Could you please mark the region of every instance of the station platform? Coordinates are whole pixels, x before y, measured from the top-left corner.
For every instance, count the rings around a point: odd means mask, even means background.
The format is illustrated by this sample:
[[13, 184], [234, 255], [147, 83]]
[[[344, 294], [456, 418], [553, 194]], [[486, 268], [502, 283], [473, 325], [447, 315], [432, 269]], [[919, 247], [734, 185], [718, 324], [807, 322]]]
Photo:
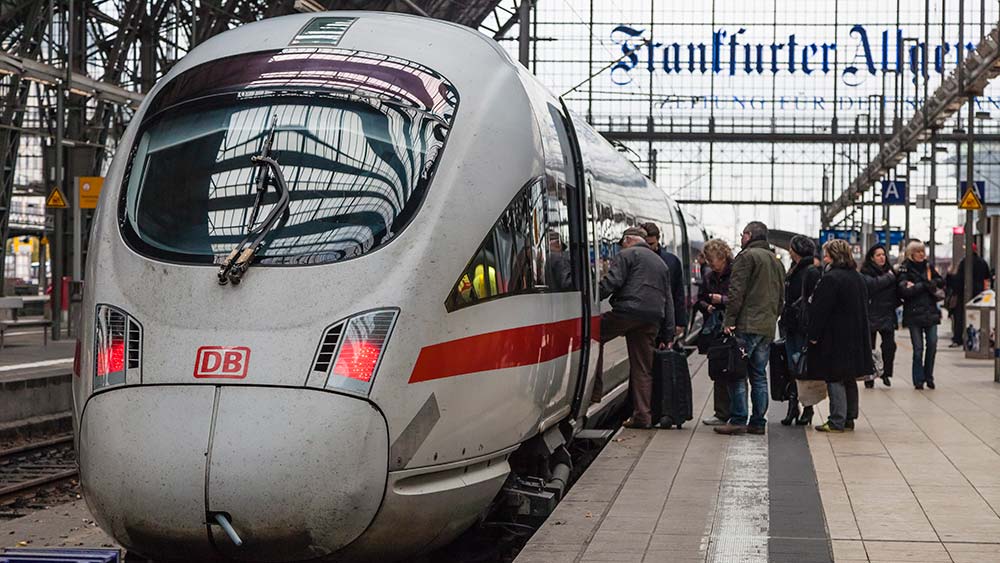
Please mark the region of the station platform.
[[[969, 562], [1000, 561], [1000, 384], [994, 383], [992, 361], [966, 360], [961, 350], [947, 348], [947, 336], [940, 339], [935, 372], [936, 390], [915, 390], [910, 382], [911, 348], [906, 331], [899, 331], [894, 386], [865, 389], [859, 384], [861, 414], [854, 432], [822, 434], [809, 427], [783, 427], [778, 422], [785, 414], [786, 403], [771, 403], [766, 436], [720, 436], [699, 421], [711, 413], [711, 386], [703, 356], [691, 356], [696, 418], [681, 430], [622, 430], [608, 445], [519, 554], [515, 563], [658, 562], [684, 563], [693, 562]], [[826, 419], [828, 402], [818, 405], [814, 425]]]
[[0, 353], [0, 444], [19, 436], [56, 431], [68, 431], [71, 427], [70, 411], [72, 407], [72, 372], [75, 344], [73, 340], [50, 341], [45, 346], [41, 328], [17, 330], [7, 334], [4, 348]]

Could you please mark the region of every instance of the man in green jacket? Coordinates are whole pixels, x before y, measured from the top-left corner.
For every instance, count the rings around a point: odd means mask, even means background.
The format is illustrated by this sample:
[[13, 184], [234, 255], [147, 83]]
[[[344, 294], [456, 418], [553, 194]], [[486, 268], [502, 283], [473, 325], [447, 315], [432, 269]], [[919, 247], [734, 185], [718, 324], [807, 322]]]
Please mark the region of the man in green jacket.
[[727, 309], [723, 325], [727, 334], [735, 334], [742, 343], [747, 354], [752, 414], [748, 419], [747, 385], [745, 380], [730, 382], [731, 416], [728, 424], [714, 428], [715, 432], [729, 435], [765, 433], [768, 388], [766, 370], [769, 357], [769, 346], [774, 337], [776, 323], [782, 307], [785, 271], [780, 261], [767, 242], [768, 229], [764, 223], [753, 221], [744, 228], [741, 239], [742, 249], [733, 262]]

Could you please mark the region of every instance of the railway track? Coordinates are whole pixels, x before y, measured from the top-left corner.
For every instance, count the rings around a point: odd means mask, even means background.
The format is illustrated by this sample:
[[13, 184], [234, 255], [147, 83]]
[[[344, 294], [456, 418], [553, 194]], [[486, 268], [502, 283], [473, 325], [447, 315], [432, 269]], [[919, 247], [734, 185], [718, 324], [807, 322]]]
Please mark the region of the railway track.
[[68, 435], [28, 444], [0, 451], [0, 505], [8, 504], [24, 496], [45, 488], [61, 484], [77, 477], [77, 470], [72, 436]]

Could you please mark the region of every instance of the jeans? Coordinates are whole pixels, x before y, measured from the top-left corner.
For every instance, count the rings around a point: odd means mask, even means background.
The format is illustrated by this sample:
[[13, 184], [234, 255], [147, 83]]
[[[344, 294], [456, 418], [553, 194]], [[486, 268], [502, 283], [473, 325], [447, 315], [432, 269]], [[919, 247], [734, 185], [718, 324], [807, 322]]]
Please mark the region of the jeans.
[[858, 417], [859, 403], [857, 382], [853, 379], [839, 382], [827, 382], [830, 405], [830, 413], [828, 422], [831, 427], [842, 430], [845, 428], [845, 422], [849, 420], [853, 421]]
[[875, 345], [876, 335], [880, 335], [881, 339], [881, 347], [883, 362], [883, 376], [892, 378], [893, 374], [893, 367], [895, 354], [897, 347], [894, 338], [894, 329], [882, 330], [871, 333], [871, 340], [874, 351]]
[[[737, 333], [737, 336], [746, 348], [748, 356], [748, 369], [750, 392], [750, 400], [752, 404], [752, 414], [749, 418], [749, 425], [755, 427], [764, 427], [766, 423], [765, 415], [767, 410], [769, 395], [766, 371], [769, 358], [769, 345], [771, 339], [763, 335], [744, 333]], [[731, 400], [731, 411], [730, 424], [739, 425], [748, 425], [748, 415], [747, 386], [744, 380], [729, 383], [729, 388]]]
[[914, 385], [922, 385], [926, 382], [934, 382], [933, 371], [937, 345], [937, 324], [927, 327], [909, 327], [910, 336], [913, 350], [912, 373], [912, 380]]

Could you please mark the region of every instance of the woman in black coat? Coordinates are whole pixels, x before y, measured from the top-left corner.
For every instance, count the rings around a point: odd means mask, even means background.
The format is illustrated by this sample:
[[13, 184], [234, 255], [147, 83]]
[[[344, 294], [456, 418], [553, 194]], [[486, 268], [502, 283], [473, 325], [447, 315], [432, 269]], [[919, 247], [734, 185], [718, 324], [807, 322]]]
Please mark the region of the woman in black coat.
[[[868, 310], [872, 347], [875, 347], [876, 335], [880, 335], [883, 364], [882, 382], [890, 387], [896, 346], [894, 339], [894, 333], [897, 327], [897, 322], [895, 310], [898, 303], [896, 283], [896, 276], [891, 267], [885, 248], [880, 243], [869, 248], [860, 271], [864, 280], [868, 293]], [[865, 387], [874, 388], [875, 381], [865, 381]]]
[[906, 259], [899, 269], [897, 288], [903, 300], [903, 326], [909, 329], [913, 349], [912, 378], [915, 389], [923, 389], [925, 384], [930, 389], [936, 389], [933, 374], [937, 343], [937, 326], [941, 320], [941, 314], [936, 303], [944, 299], [944, 280], [926, 260], [925, 247], [920, 241], [913, 241], [908, 244], [905, 253]]
[[[804, 307], [821, 275], [820, 270], [812, 263], [817, 248], [811, 238], [796, 234], [790, 241], [789, 252], [794, 264], [785, 276], [784, 304], [779, 323], [785, 342], [789, 368], [793, 373], [798, 360], [806, 345], [807, 339], [807, 332], [802, 313]], [[793, 381], [790, 387], [788, 413], [780, 423], [787, 426], [795, 422], [797, 426], [810, 424], [813, 416], [813, 406], [803, 408], [800, 417], [797, 389]]]
[[810, 299], [808, 319], [809, 325], [808, 368], [812, 376], [825, 379], [830, 400], [830, 416], [825, 424], [816, 426], [816, 430], [824, 432], [842, 432], [846, 429], [852, 430], [859, 411], [856, 379], [874, 372], [872, 359], [867, 310], [868, 299], [864, 279], [858, 274], [849, 243], [838, 238], [823, 245], [825, 270]]

